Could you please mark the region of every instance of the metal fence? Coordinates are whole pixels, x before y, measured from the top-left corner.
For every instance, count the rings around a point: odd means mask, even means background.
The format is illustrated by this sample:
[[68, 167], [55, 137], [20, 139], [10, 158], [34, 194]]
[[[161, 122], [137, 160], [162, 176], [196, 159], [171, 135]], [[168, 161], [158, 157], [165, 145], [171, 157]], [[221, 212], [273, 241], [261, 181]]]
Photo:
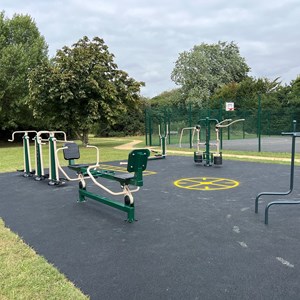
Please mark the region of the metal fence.
[[[146, 144], [149, 146], [156, 146], [160, 145], [160, 139], [159, 134], [166, 134], [167, 145], [179, 145], [180, 136], [183, 131], [181, 143], [191, 149], [193, 145], [193, 134], [191, 129], [182, 130], [185, 128], [192, 128], [198, 124], [207, 117], [221, 121], [227, 119], [237, 120], [238, 119], [245, 119], [245, 122], [238, 122], [227, 128], [222, 130], [221, 137], [221, 141], [227, 140], [246, 139], [257, 139], [257, 151], [264, 151], [261, 148], [261, 138], [268, 136], [268, 137], [281, 135], [281, 132], [286, 132], [293, 131], [293, 120], [300, 122], [300, 109], [295, 109], [291, 108], [285, 109], [263, 109], [259, 107], [255, 109], [247, 110], [242, 110], [226, 111], [223, 109], [197, 109], [190, 106], [187, 107], [149, 108], [145, 111], [145, 130]], [[215, 124], [211, 122], [211, 139], [215, 138], [214, 134]], [[200, 139], [204, 139], [205, 132], [204, 129], [201, 133]]]

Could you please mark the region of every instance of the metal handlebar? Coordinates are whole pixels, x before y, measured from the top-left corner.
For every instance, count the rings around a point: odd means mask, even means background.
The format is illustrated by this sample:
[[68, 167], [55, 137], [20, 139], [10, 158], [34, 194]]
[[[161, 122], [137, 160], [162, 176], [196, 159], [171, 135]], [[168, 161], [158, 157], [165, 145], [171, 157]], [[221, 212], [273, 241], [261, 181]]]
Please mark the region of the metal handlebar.
[[29, 133], [36, 133], [37, 135], [37, 131], [31, 130], [27, 131], [28, 130], [24, 131], [17, 131], [13, 132], [12, 137], [12, 139], [8, 139], [9, 142], [13, 142], [14, 140], [15, 134], [21, 133], [25, 133], [23, 134], [26, 135]]
[[[87, 173], [90, 179], [92, 179], [93, 183], [100, 188], [104, 190], [110, 194], [117, 196], [118, 195], [124, 195], [128, 194], [128, 192], [125, 188], [122, 192], [114, 192], [108, 188], [98, 182], [93, 175], [92, 175], [90, 170], [93, 169], [95, 169], [99, 166], [95, 165], [92, 165], [94, 166], [89, 166], [87, 169]], [[131, 194], [133, 192], [137, 192], [140, 188], [140, 187], [135, 188], [137, 189], [131, 190], [130, 189]]]
[[[182, 139], [182, 138], [184, 130], [191, 130], [193, 129], [192, 137], [192, 141], [193, 141], [195, 130], [198, 128], [194, 127], [185, 127], [187, 128], [182, 128], [179, 141], [179, 146], [181, 149], [182, 143], [181, 145]], [[201, 128], [201, 127], [200, 125], [200, 129], [197, 130], [200, 130]]]
[[[240, 119], [236, 120], [232, 121], [233, 120], [231, 119], [227, 119], [225, 120], [224, 120], [217, 124], [216, 125], [217, 128], [225, 128], [230, 126], [235, 123], [245, 121], [245, 119]], [[226, 122], [225, 121], [230, 123], [223, 125], [222, 123]], [[233, 122], [229, 122], [231, 121]]]
[[96, 162], [96, 166], [99, 166], [99, 148], [93, 145], [86, 145], [87, 148], [95, 148], [97, 153], [96, 160], [97, 158]]
[[[69, 142], [67, 141], [66, 133], [63, 131], [40, 131], [38, 132], [37, 133], [36, 138], [38, 143], [41, 144], [41, 142], [46, 141], [44, 142], [49, 141], [50, 135], [53, 135], [54, 138], [55, 134], [63, 134], [64, 136], [64, 140], [61, 141], [65, 142]], [[48, 134], [49, 136], [49, 138], [47, 139], [42, 139], [40, 136], [43, 134]], [[68, 141], [70, 142], [72, 141]]]

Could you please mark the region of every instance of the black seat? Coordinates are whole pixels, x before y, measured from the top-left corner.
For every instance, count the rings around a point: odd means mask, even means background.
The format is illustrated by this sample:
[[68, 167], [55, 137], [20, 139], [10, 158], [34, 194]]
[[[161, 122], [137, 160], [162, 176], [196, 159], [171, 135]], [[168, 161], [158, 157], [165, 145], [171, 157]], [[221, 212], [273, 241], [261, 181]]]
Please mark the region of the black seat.
[[68, 147], [64, 149], [63, 148], [64, 158], [66, 160], [70, 160], [79, 159], [80, 157], [79, 146], [75, 143], [66, 143], [65, 142], [64, 147]]

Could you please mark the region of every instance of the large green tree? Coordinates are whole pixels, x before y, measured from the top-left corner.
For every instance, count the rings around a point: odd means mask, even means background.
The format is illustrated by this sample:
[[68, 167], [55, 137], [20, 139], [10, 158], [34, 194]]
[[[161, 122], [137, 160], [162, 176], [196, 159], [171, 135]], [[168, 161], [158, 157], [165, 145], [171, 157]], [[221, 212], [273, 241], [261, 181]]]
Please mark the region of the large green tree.
[[214, 91], [223, 84], [242, 81], [247, 75], [250, 69], [246, 63], [244, 58], [240, 55], [238, 46], [233, 42], [219, 42], [216, 44], [208, 44], [204, 43], [194, 46], [192, 50], [180, 53], [170, 78], [178, 85], [182, 87], [182, 90], [188, 101], [193, 102], [201, 107], [206, 103]]
[[4, 129], [29, 126], [32, 121], [32, 113], [26, 102], [29, 93], [28, 84], [28, 74], [31, 68], [34, 68], [42, 62], [47, 60], [47, 52], [48, 47], [40, 33], [34, 21], [27, 15], [20, 15], [16, 14], [10, 19], [5, 17], [4, 12], [0, 12], [0, 129]]
[[139, 82], [128, 76], [126, 72], [118, 69], [117, 65], [114, 61], [114, 55], [110, 53], [102, 38], [96, 37], [91, 41], [86, 37], [84, 37], [71, 47], [64, 46], [50, 62], [37, 67], [30, 75], [30, 104], [36, 117], [43, 118], [48, 122], [49, 126], [72, 129], [81, 139], [85, 145], [88, 141], [88, 135], [93, 125], [97, 123], [106, 124], [114, 124], [119, 117], [138, 104], [140, 89], [143, 83]]
[[219, 100], [222, 99], [224, 103], [226, 101], [235, 101], [235, 109], [256, 109], [258, 105], [258, 95], [261, 95], [263, 97], [262, 106], [264, 108], [277, 108], [281, 106], [281, 101], [278, 96], [282, 88], [281, 81], [280, 83], [279, 78], [272, 80], [265, 78], [259, 78], [247, 77], [242, 81], [238, 83], [233, 83], [225, 84], [218, 88], [215, 92], [211, 98], [211, 108], [219, 108]]
[[287, 103], [289, 106], [298, 107], [296, 108], [300, 107], [300, 74], [294, 81], [293, 79], [290, 85], [290, 89], [289, 92], [287, 96]]

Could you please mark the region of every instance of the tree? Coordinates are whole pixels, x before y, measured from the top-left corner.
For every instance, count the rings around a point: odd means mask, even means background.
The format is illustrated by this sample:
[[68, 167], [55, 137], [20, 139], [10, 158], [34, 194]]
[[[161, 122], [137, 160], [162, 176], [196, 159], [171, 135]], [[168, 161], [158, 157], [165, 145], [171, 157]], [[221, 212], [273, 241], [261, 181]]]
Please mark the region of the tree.
[[228, 101], [234, 101], [236, 109], [248, 109], [257, 108], [258, 102], [258, 96], [259, 94], [263, 96], [262, 107], [265, 108], [277, 108], [281, 106], [281, 104], [278, 98], [278, 91], [282, 88], [281, 83], [278, 78], [271, 80], [264, 78], [259, 78], [247, 77], [242, 81], [238, 83], [231, 83], [225, 84], [218, 88], [215, 92], [212, 97], [213, 108], [218, 107], [220, 98], [223, 102]]
[[47, 45], [45, 42], [44, 37], [40, 35], [39, 31], [31, 17], [27, 15], [19, 15], [15, 14], [11, 19], [5, 18], [4, 12], [0, 12], [0, 129], [12, 128], [29, 126], [32, 121], [32, 113], [26, 102], [29, 93], [28, 84], [28, 74], [30, 69], [35, 67], [47, 59]]
[[115, 56], [109, 52], [102, 38], [95, 37], [91, 42], [87, 37], [83, 37], [70, 48], [66, 46], [61, 50], [57, 51], [56, 55], [51, 61], [40, 66], [31, 72], [29, 81], [30, 87], [30, 104], [36, 117], [44, 117], [48, 122], [50, 127], [55, 127], [68, 128], [76, 132], [85, 145], [88, 141], [88, 135], [93, 125], [98, 122], [104, 124], [114, 124], [119, 116], [126, 114], [129, 109], [136, 106], [138, 102], [140, 89], [143, 83], [130, 78], [126, 72], [119, 70], [113, 60]]
[[294, 81], [293, 79], [290, 85], [290, 90], [287, 96], [287, 101], [290, 106], [299, 107], [300, 105], [300, 74]]
[[223, 84], [242, 81], [247, 75], [250, 69], [246, 63], [244, 58], [240, 56], [239, 49], [237, 45], [233, 42], [229, 43], [225, 42], [217, 42], [219, 43], [210, 45], [204, 43], [194, 46], [192, 50], [181, 53], [175, 64], [174, 68], [171, 75], [171, 78], [176, 84], [181, 86], [189, 101], [193, 102], [201, 106], [208, 101], [214, 91]]
[[181, 90], [177, 88], [178, 89], [174, 89], [167, 91], [165, 91], [154, 97], [150, 99], [149, 104], [150, 102], [151, 107], [160, 107], [179, 106], [183, 104], [184, 104], [184, 99], [182, 99]]

